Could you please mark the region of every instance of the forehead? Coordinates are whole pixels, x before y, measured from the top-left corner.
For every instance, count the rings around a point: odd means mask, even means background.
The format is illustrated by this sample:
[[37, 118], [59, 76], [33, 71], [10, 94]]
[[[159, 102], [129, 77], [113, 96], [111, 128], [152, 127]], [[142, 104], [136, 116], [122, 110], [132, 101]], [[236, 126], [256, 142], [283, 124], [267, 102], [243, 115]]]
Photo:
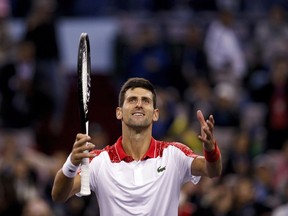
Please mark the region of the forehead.
[[146, 97], [152, 99], [153, 97], [153, 96], [152, 92], [148, 90], [143, 88], [138, 87], [133, 89], [128, 89], [125, 94], [125, 98], [134, 97]]

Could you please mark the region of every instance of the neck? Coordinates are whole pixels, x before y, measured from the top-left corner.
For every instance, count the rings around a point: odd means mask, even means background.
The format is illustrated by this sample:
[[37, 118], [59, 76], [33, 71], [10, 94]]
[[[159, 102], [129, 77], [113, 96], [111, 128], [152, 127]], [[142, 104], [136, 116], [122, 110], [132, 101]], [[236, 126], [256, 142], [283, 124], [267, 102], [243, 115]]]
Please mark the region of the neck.
[[132, 130], [126, 131], [128, 130], [124, 130], [122, 136], [122, 142], [123, 148], [126, 154], [130, 156], [135, 160], [140, 160], [145, 154], [149, 148], [152, 136], [151, 130], [144, 130], [140, 132], [138, 131]]

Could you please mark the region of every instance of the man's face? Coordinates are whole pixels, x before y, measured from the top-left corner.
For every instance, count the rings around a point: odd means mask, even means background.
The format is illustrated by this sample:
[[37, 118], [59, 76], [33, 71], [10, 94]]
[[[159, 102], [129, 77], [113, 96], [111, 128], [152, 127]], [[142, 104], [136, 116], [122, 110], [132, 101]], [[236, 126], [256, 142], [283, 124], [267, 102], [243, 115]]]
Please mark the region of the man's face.
[[133, 89], [128, 89], [125, 95], [125, 99], [122, 107], [117, 107], [116, 111], [116, 115], [117, 119], [122, 120], [124, 124], [125, 124], [129, 127], [138, 128], [138, 129], [150, 127], [148, 126], [152, 125], [152, 121], [157, 121], [159, 116], [159, 111], [158, 109], [154, 109], [153, 104], [153, 94], [149, 91], [145, 89], [141, 88], [137, 88]]

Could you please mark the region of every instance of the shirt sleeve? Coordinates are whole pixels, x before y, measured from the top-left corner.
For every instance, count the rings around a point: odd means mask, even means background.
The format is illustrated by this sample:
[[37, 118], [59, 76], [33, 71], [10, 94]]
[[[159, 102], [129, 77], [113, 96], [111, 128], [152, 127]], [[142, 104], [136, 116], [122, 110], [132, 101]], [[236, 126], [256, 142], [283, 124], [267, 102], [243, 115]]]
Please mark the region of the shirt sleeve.
[[192, 175], [191, 170], [191, 166], [193, 161], [198, 155], [195, 154], [190, 148], [185, 145], [181, 143], [175, 143], [174, 146], [179, 149], [176, 152], [175, 158], [177, 158], [177, 164], [180, 174], [183, 178], [182, 183], [186, 183], [186, 182], [190, 181], [195, 184], [196, 184], [200, 181], [201, 177], [202, 176], [196, 176]]
[[202, 176], [195, 176], [191, 174], [191, 167], [192, 163], [195, 158], [189, 157], [188, 156], [186, 160], [187, 162], [187, 168], [186, 172], [184, 176], [183, 183], [190, 181], [194, 184], [196, 184], [200, 181], [201, 177]]

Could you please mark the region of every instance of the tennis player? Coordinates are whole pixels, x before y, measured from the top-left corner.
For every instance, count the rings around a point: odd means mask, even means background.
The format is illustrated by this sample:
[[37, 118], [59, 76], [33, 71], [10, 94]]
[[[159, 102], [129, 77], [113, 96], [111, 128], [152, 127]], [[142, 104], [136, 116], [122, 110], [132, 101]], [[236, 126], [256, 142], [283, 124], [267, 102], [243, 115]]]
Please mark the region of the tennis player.
[[[204, 156], [196, 155], [192, 150], [182, 143], [155, 140], [152, 135], [152, 127], [159, 117], [159, 111], [156, 105], [156, 93], [154, 87], [148, 80], [141, 78], [130, 78], [122, 87], [119, 96], [119, 105], [116, 109], [116, 118], [122, 122], [122, 134], [113, 146], [108, 146], [101, 150], [93, 150], [95, 146], [89, 142], [92, 138], [83, 134], [77, 134], [73, 149], [66, 162], [56, 175], [52, 191], [52, 200], [64, 202], [72, 196], [80, 191], [80, 172], [78, 168], [82, 158], [90, 157], [90, 188], [96, 194], [100, 209], [100, 214], [104, 216], [125, 215], [177, 216], [178, 212], [179, 197], [182, 184], [189, 181], [197, 184], [202, 176], [215, 177], [220, 175], [222, 169], [221, 154], [213, 135], [214, 121], [212, 114], [206, 121], [201, 111], [196, 112], [201, 126], [201, 133], [198, 138], [203, 142]], [[89, 149], [89, 153], [82, 152]]]

